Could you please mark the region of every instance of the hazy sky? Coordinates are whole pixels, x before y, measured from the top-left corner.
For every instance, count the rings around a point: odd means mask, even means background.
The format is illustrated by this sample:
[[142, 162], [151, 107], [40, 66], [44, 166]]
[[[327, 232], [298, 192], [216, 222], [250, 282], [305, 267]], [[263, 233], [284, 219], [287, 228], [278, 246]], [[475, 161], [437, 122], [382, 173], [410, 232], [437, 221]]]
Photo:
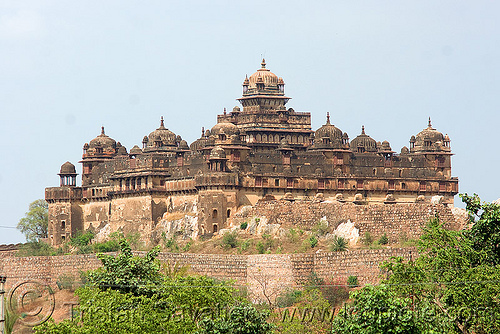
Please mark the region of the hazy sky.
[[[237, 106], [244, 78], [257, 70], [263, 54], [271, 71], [285, 79], [285, 93], [293, 99], [286, 105], [298, 111], [311, 111], [314, 130], [324, 124], [326, 112], [330, 112], [333, 123], [354, 138], [365, 124], [366, 133], [378, 141], [388, 140], [395, 152], [408, 145], [409, 138], [425, 128], [430, 115], [434, 127], [450, 136], [454, 155], [452, 174], [460, 179], [460, 192], [477, 193], [485, 200], [492, 201], [499, 197], [498, 148], [500, 49], [500, 3], [496, 1], [399, 1], [243, 1], [37, 1], [1, 0], [0, 5], [0, 208], [2, 213], [0, 243], [22, 242], [25, 238], [14, 228], [33, 200], [44, 197], [44, 187], [59, 185], [58, 168], [69, 159], [81, 174], [82, 145], [96, 137], [104, 125], [107, 134], [128, 148], [140, 145], [143, 137], [158, 127], [160, 116], [165, 116], [165, 125], [190, 143], [200, 136], [202, 126], [210, 129], [216, 122], [216, 115]], [[457, 195], [455, 203], [463, 207]]]

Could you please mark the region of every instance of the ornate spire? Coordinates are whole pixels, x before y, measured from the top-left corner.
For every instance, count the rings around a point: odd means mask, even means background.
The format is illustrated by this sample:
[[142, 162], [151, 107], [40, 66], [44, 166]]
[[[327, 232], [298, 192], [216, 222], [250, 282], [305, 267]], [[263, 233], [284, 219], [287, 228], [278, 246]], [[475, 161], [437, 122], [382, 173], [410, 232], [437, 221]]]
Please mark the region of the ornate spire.
[[362, 127], [362, 133], [360, 134], [365, 135], [365, 128], [363, 124]]
[[261, 64], [262, 68], [266, 68], [266, 63], [264, 58], [263, 57]]
[[164, 119], [162, 115], [161, 117], [160, 128], [164, 128]]
[[330, 115], [328, 111], [327, 113], [327, 117], [326, 124], [330, 124]]
[[101, 135], [105, 135], [104, 126], [102, 126], [101, 129]]
[[206, 128], [202, 127], [202, 133], [200, 138], [203, 138], [205, 134], [205, 129]]
[[224, 106], [223, 114], [226, 115], [226, 108]]
[[430, 115], [428, 121], [428, 127], [431, 128], [432, 128], [431, 119]]

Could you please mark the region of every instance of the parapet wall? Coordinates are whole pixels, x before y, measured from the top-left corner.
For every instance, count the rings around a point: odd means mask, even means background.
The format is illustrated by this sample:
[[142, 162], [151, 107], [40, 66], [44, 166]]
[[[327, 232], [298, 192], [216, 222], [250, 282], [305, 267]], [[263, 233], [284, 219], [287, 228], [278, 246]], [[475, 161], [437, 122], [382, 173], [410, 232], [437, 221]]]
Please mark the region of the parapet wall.
[[[295, 287], [305, 282], [313, 271], [320, 277], [345, 282], [350, 275], [358, 276], [360, 284], [379, 282], [380, 276], [379, 263], [388, 259], [393, 256], [409, 257], [413, 249], [409, 248], [392, 248], [394, 249], [362, 250], [355, 250], [335, 253], [323, 252], [312, 254], [279, 254], [237, 255], [160, 253], [158, 259], [164, 263], [187, 265], [192, 273], [223, 279], [230, 279], [235, 280], [236, 284], [247, 287], [250, 294], [254, 299], [265, 300], [264, 292], [269, 298], [275, 298], [279, 292], [287, 288]], [[81, 271], [99, 268], [102, 264], [95, 254], [58, 256], [30, 257], [16, 257], [8, 253], [0, 258], [0, 273], [7, 276], [6, 288], [8, 289], [20, 282], [33, 279], [40, 280], [52, 285], [63, 275], [78, 278]], [[145, 252], [135, 252], [141, 256]]]

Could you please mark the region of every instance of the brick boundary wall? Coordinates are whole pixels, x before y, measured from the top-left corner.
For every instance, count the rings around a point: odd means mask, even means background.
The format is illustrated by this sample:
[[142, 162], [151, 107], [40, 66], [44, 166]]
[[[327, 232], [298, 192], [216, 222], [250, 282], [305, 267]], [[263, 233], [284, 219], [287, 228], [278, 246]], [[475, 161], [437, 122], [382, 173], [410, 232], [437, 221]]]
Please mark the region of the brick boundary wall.
[[[223, 279], [233, 279], [238, 285], [246, 286], [253, 300], [266, 301], [265, 293], [269, 298], [274, 298], [282, 291], [288, 288], [298, 287], [305, 282], [313, 271], [320, 277], [344, 283], [350, 275], [358, 276], [360, 284], [377, 283], [380, 279], [379, 263], [389, 259], [393, 256], [401, 256], [408, 259], [411, 253], [416, 253], [413, 248], [389, 248], [372, 250], [373, 249], [352, 250], [341, 252], [320, 252], [312, 254], [277, 254], [237, 255], [160, 253], [158, 259], [163, 263], [188, 265], [191, 273]], [[55, 288], [56, 281], [63, 275], [78, 278], [81, 271], [86, 271], [100, 267], [101, 263], [95, 254], [54, 256], [26, 257], [16, 257], [9, 253], [0, 255], [0, 273], [7, 276], [6, 290], [20, 282], [33, 279], [40, 280], [49, 284]], [[133, 252], [143, 256], [146, 252]]]

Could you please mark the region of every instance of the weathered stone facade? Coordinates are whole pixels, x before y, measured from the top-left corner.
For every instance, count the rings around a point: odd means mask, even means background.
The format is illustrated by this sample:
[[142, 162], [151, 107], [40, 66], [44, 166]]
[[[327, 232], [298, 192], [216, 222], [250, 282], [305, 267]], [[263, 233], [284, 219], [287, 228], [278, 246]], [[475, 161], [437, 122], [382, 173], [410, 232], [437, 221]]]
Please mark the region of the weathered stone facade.
[[232, 111], [217, 116], [217, 124], [207, 131], [202, 130], [202, 136], [189, 146], [186, 141], [165, 127], [162, 117], [160, 127], [142, 139], [142, 149], [136, 145], [130, 151], [103, 132], [84, 146], [82, 161], [82, 185], [77, 187], [75, 166], [68, 162], [60, 170], [61, 186], [46, 188], [46, 199], [49, 204], [49, 237], [51, 244], [58, 245], [78, 231], [92, 229], [98, 233], [104, 229], [108, 231], [140, 231], [146, 242], [156, 234], [156, 225], [165, 214], [179, 211], [197, 216], [198, 234], [213, 234], [225, 227], [228, 219], [243, 206], [254, 205], [263, 197], [289, 200], [314, 198], [361, 204], [385, 203], [389, 205], [402, 203], [429, 202], [433, 196], [441, 196], [444, 204], [452, 205], [454, 196], [458, 191], [458, 179], [451, 174], [451, 156], [450, 139], [432, 127], [429, 119], [428, 127], [410, 139], [410, 148], [403, 147], [398, 155], [387, 141], [377, 142], [366, 134], [363, 126], [361, 134], [350, 141], [348, 135], [332, 124], [328, 114], [326, 124], [315, 131], [311, 130], [311, 114], [284, 107], [290, 98], [284, 95], [284, 81], [268, 70], [263, 59], [261, 68], [243, 82], [243, 95], [239, 100], [243, 108], [234, 107]]

